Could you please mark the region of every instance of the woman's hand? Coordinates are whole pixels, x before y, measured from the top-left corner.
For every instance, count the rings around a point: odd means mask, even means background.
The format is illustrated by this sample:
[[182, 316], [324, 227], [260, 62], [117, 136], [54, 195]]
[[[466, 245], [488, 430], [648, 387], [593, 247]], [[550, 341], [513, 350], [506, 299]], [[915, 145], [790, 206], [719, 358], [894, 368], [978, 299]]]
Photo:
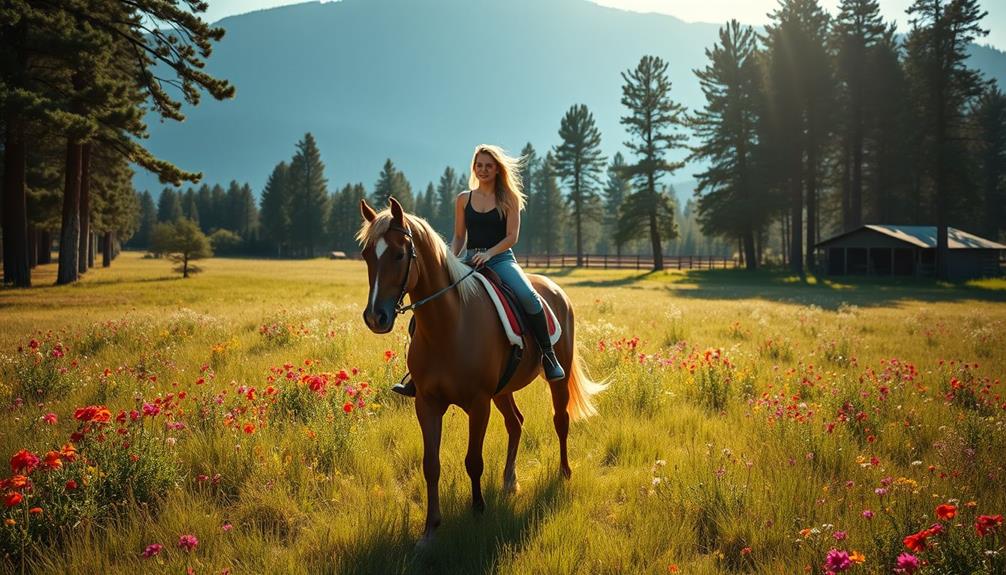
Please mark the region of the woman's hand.
[[492, 256], [486, 251], [476, 253], [470, 260], [474, 268], [476, 268], [484, 266], [490, 260]]

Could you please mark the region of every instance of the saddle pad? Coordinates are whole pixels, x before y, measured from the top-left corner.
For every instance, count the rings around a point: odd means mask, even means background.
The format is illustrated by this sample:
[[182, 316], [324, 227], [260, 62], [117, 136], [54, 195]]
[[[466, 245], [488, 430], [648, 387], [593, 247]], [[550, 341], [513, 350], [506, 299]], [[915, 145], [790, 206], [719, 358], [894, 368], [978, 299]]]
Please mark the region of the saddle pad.
[[[481, 282], [494, 306], [510, 343], [523, 349], [524, 345], [522, 334], [516, 316], [516, 310], [513, 310], [498, 288], [484, 276], [477, 272], [472, 275]], [[545, 311], [551, 344], [555, 344], [561, 336], [561, 328], [547, 302], [541, 297], [542, 303]]]

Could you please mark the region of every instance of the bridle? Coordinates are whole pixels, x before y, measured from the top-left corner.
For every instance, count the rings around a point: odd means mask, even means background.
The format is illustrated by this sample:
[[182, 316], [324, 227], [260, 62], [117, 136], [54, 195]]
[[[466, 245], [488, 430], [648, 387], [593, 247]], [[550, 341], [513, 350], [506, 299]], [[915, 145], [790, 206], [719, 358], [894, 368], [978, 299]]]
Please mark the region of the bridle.
[[396, 231], [402, 234], [408, 239], [407, 246], [407, 254], [408, 258], [406, 271], [400, 289], [400, 294], [396, 300], [395, 311], [397, 315], [402, 315], [410, 311], [413, 311], [426, 303], [438, 297], [461, 283], [475, 272], [474, 267], [462, 277], [431, 295], [407, 306], [402, 305], [407, 292], [407, 288], [413, 260], [417, 259], [417, 255], [412, 234], [408, 228], [399, 226], [392, 224], [387, 231]]

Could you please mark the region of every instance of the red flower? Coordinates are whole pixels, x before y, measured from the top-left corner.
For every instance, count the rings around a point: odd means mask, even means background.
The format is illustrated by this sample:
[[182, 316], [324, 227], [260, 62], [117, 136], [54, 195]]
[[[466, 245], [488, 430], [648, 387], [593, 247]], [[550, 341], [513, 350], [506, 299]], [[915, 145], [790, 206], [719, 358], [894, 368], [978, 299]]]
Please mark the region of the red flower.
[[975, 526], [979, 535], [983, 537], [995, 530], [1003, 524], [1003, 516], [999, 514], [997, 515], [982, 515], [978, 517]]
[[45, 455], [43, 467], [52, 470], [59, 469], [62, 465], [62, 461], [61, 461], [59, 452], [54, 451], [50, 451]]
[[351, 402], [346, 402], [343, 407], [344, 412], [348, 414], [349, 413], [353, 410], [353, 406]]
[[58, 420], [56, 414], [50, 412], [46, 414], [42, 417], [42, 421], [50, 425], [55, 425]]
[[947, 504], [942, 504], [936, 507], [936, 514], [938, 518], [942, 520], [947, 521], [955, 517], [957, 508], [953, 505]]
[[77, 489], [78, 485], [76, 481], [72, 479], [71, 479], [66, 482], [65, 487], [67, 491], [72, 491]]
[[244, 433], [249, 434], [251, 434], [255, 432], [255, 425], [252, 423], [246, 423], [243, 428]]
[[29, 513], [32, 514], [37, 515], [42, 513], [44, 511], [39, 507], [34, 507], [30, 509], [29, 508]]
[[384, 351], [384, 356], [385, 362], [390, 362], [396, 355], [395, 351], [389, 350]]
[[76, 409], [74, 415], [75, 419], [85, 422], [107, 423], [111, 418], [111, 413], [105, 406], [88, 406], [86, 407]]
[[12, 472], [16, 473], [23, 470], [27, 473], [31, 473], [40, 462], [39, 457], [27, 450], [21, 449], [11, 458], [10, 463]]
[[195, 549], [198, 545], [198, 539], [193, 535], [189, 534], [185, 534], [180, 536], [178, 543], [178, 547], [186, 551], [191, 551]]
[[8, 494], [5, 498], [5, 503], [6, 507], [12, 507], [17, 505], [23, 500], [23, 496], [17, 492], [13, 492]]
[[905, 537], [903, 541], [904, 545], [910, 550], [915, 551], [924, 551], [926, 548], [926, 537], [923, 531]]
[[77, 456], [77, 451], [75, 447], [72, 443], [68, 443], [63, 445], [60, 451], [60, 457], [67, 462], [71, 462], [75, 460]]

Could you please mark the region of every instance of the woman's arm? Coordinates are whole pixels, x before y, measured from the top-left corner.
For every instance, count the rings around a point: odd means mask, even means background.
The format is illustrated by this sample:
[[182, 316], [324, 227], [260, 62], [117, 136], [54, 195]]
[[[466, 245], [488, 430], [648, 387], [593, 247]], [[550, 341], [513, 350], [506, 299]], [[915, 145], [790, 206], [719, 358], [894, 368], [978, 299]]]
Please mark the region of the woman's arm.
[[456, 199], [454, 232], [451, 244], [451, 251], [456, 257], [460, 257], [461, 253], [465, 248], [467, 237], [467, 233], [464, 214], [466, 197], [471, 192], [461, 192]]
[[519, 210], [516, 213], [507, 215], [507, 226], [506, 235], [503, 240], [484, 252], [477, 253], [472, 259], [472, 263], [478, 266], [486, 263], [490, 258], [503, 252], [510, 248], [516, 244], [519, 236], [520, 222], [520, 215]]

